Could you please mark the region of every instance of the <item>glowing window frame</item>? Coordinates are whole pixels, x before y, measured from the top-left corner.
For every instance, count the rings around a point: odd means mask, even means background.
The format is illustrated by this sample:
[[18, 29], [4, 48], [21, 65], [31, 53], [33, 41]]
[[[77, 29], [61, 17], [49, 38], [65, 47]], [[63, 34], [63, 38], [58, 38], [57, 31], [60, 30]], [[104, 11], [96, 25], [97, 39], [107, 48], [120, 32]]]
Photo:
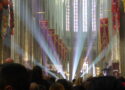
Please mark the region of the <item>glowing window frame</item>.
[[87, 32], [88, 30], [88, 15], [87, 17], [88, 14], [87, 9], [88, 5], [86, 4], [88, 4], [87, 0], [83, 0], [82, 5], [83, 6], [82, 9], [82, 13], [83, 13], [82, 17], [83, 23], [82, 21], [83, 25], [83, 32]]
[[95, 32], [96, 30], [96, 22], [97, 24], [96, 19], [96, 0], [92, 0], [92, 31]]
[[68, 0], [66, 4], [66, 31], [70, 31], [70, 0]]
[[73, 13], [74, 17], [73, 15], [74, 21], [74, 32], [78, 32], [78, 0], [74, 0], [73, 7], [74, 5], [74, 10], [73, 8], [74, 11]]

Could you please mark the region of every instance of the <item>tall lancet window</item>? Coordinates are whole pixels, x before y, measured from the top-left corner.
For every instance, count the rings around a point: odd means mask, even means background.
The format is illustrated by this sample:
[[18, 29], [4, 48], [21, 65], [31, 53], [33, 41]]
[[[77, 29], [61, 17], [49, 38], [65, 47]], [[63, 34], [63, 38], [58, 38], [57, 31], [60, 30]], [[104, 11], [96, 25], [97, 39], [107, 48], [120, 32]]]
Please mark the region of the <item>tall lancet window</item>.
[[83, 32], [87, 32], [88, 26], [88, 19], [86, 18], [88, 18], [87, 14], [88, 16], [87, 7], [88, 7], [87, 3], [88, 5], [87, 1], [89, 0], [83, 0], [82, 5], [83, 3], [82, 7], [83, 13], [82, 11], [83, 15], [82, 14], [83, 18], [82, 16], [83, 20], [82, 23], [83, 21]]
[[70, 31], [70, 0], [67, 0], [66, 5], [66, 31]]
[[104, 1], [102, 0], [100, 0], [100, 18], [103, 18], [103, 5]]
[[74, 32], [78, 32], [78, 0], [74, 0], [73, 7], [74, 5], [74, 10], [73, 8], [74, 11], [74, 15], [73, 13], [74, 17]]
[[96, 0], [92, 0], [92, 30], [93, 32], [96, 31]]

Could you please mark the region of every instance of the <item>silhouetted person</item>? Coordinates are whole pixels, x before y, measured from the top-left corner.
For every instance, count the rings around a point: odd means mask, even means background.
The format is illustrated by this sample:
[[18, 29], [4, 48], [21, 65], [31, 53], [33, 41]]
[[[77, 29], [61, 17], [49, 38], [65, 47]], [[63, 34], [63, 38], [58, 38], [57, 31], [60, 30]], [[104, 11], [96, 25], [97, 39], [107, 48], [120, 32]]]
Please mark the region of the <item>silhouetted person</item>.
[[82, 85], [78, 85], [78, 86], [73, 87], [73, 90], [85, 90], [83, 86]]
[[115, 77], [108, 76], [106, 77], [100, 77], [92, 78], [90, 79], [85, 82], [86, 86], [85, 84], [85, 90], [123, 90], [123, 88], [121, 84]]
[[72, 88], [73, 88], [71, 83], [65, 79], [61, 79], [57, 80], [57, 83], [59, 83], [63, 85], [65, 89], [66, 90], [72, 90]]
[[76, 79], [74, 85], [73, 90], [84, 90], [84, 87], [82, 86], [83, 80], [83, 78], [79, 77], [80, 78]]
[[51, 85], [49, 89], [50, 90], [65, 90], [63, 85], [59, 83], [55, 83]]
[[79, 77], [79, 78], [75, 80], [74, 86], [80, 86], [83, 82], [83, 78]]
[[35, 83], [39, 85], [39, 87], [45, 88], [45, 90], [49, 90], [50, 84], [48, 81], [43, 79], [43, 74], [41, 68], [38, 66], [34, 66], [32, 72], [31, 79], [31, 83]]
[[49, 80], [50, 84], [56, 83], [55, 82], [56, 80], [57, 79], [52, 76], [50, 76]]
[[5, 63], [7, 64], [3, 64], [0, 71], [0, 90], [28, 90], [29, 88], [29, 84], [28, 73], [25, 67], [19, 64], [13, 63]]
[[72, 82], [74, 84], [76, 80], [77, 79], [73, 79]]

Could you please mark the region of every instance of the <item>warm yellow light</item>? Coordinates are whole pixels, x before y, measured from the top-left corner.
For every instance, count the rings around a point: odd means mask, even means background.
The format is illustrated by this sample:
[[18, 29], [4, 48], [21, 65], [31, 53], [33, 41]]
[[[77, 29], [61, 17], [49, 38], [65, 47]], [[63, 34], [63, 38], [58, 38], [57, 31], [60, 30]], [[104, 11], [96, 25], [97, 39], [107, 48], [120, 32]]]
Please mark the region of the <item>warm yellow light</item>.
[[28, 62], [27, 61], [29, 60], [27, 51], [25, 54], [24, 61]]
[[44, 14], [46, 12], [35, 12], [38, 14]]
[[99, 76], [101, 71], [100, 68], [101, 67], [96, 67], [96, 75]]
[[67, 72], [64, 73], [68, 76], [71, 75]]

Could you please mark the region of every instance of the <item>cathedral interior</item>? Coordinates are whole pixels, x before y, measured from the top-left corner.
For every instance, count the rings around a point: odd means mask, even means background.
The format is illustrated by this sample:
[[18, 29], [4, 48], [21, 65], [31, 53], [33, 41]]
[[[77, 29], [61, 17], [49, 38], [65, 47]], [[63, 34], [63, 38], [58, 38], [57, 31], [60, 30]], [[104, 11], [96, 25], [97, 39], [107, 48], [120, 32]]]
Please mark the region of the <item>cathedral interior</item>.
[[125, 0], [119, 0], [119, 2], [111, 0], [0, 0], [0, 64], [5, 63], [8, 58], [11, 58], [15, 63], [19, 63], [24, 65], [29, 69], [36, 65], [40, 66], [47, 73], [53, 73], [57, 76], [61, 78], [73, 79], [73, 78], [81, 76], [86, 78], [90, 75], [96, 76], [100, 75], [105, 68], [109, 69], [111, 74], [113, 74], [116, 72], [125, 77], [125, 58], [125, 30], [124, 32], [125, 26]]

